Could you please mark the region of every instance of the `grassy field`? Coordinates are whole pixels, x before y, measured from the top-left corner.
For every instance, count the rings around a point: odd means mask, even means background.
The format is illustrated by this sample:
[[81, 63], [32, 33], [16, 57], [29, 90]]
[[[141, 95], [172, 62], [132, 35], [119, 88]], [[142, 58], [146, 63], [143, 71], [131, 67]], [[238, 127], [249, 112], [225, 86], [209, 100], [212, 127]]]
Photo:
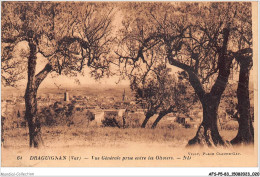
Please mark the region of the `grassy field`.
[[[42, 127], [42, 136], [45, 146], [50, 147], [58, 145], [55, 141], [65, 145], [71, 145], [102, 146], [115, 146], [122, 145], [126, 142], [129, 143], [133, 142], [134, 143], [138, 142], [143, 143], [158, 143], [167, 144], [176, 147], [185, 146], [189, 140], [195, 136], [197, 129], [195, 128], [184, 128], [179, 126], [171, 127], [159, 127], [155, 129], [145, 128], [131, 128], [121, 129], [113, 127], [93, 127], [57, 126], [51, 127]], [[27, 128], [16, 128], [12, 129], [5, 130], [4, 135], [5, 143], [5, 147], [20, 146], [28, 146], [29, 139], [28, 130]], [[236, 136], [237, 130], [221, 130], [220, 132], [223, 138], [227, 140], [230, 140]]]
[[[5, 145], [2, 149], [2, 166], [9, 167], [99, 167], [172, 167], [203, 166], [201, 167], [226, 166], [254, 166], [257, 162], [257, 155], [253, 154], [254, 149], [245, 147], [241, 149], [234, 147], [225, 148], [221, 147], [213, 148], [201, 147], [185, 148], [189, 140], [195, 136], [197, 128], [185, 128], [176, 126], [175, 128], [163, 127], [154, 129], [146, 128], [129, 128], [123, 129], [108, 127], [95, 127], [55, 126], [53, 127], [42, 127], [42, 137], [44, 142], [44, 146], [39, 148], [29, 148], [29, 138], [27, 128], [23, 128], [9, 129], [5, 131]], [[83, 159], [80, 161], [67, 161], [37, 160], [30, 160], [31, 156], [76, 156]], [[93, 156], [101, 158], [106, 157], [155, 157], [159, 157], [159, 159], [142, 161], [138, 160], [127, 161], [117, 160], [93, 160]], [[234, 130], [221, 130], [220, 133], [226, 140], [230, 140], [235, 137], [237, 132]], [[192, 160], [160, 160], [161, 157], [172, 157], [182, 159], [190, 153], [200, 153], [200, 156], [191, 156]], [[241, 155], [217, 156], [205, 156], [201, 154], [205, 153], [238, 153]], [[22, 156], [24, 160], [17, 160], [17, 156]]]

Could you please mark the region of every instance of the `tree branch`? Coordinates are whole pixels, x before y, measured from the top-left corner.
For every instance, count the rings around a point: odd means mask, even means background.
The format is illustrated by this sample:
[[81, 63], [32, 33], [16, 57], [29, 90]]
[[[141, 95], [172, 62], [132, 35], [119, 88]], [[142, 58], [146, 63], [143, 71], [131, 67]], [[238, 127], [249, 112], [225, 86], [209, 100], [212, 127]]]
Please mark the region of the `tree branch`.
[[16, 44], [22, 41], [23, 41], [27, 40], [27, 36], [20, 36], [22, 37], [18, 36], [14, 38], [6, 38], [2, 37], [1, 40], [2, 43], [9, 43]]
[[228, 80], [228, 78], [230, 74], [230, 70], [233, 58], [235, 57], [233, 56], [227, 55], [227, 51], [228, 43], [230, 32], [229, 28], [224, 28], [223, 31], [223, 35], [224, 41], [223, 39], [223, 44], [219, 52], [218, 63], [218, 65], [219, 73], [216, 81], [212, 87], [210, 94], [213, 96], [217, 96], [219, 99], [226, 87]]
[[36, 91], [42, 82], [52, 70], [52, 66], [48, 63], [49, 64], [46, 64], [43, 70], [38, 73], [35, 77], [35, 85]]

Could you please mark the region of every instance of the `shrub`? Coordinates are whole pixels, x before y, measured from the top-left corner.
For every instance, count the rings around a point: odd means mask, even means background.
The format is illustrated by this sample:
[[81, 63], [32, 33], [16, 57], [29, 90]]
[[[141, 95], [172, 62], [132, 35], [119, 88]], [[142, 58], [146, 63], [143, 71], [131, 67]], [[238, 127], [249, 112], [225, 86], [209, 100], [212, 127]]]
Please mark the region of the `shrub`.
[[104, 120], [102, 120], [103, 127], [104, 126], [112, 127], [116, 127], [120, 128], [120, 126], [118, 120], [118, 116], [116, 112], [109, 112], [105, 114]]
[[73, 103], [69, 104], [63, 104], [60, 102], [55, 102], [54, 104], [49, 106], [50, 107], [44, 107], [39, 111], [38, 115], [41, 122], [41, 124], [48, 126], [61, 125], [68, 125], [72, 124], [72, 116], [75, 112], [75, 107]]
[[141, 120], [143, 120], [144, 116], [144, 115], [136, 113], [133, 113], [127, 116], [126, 117], [126, 123], [125, 127], [127, 127], [136, 128], [141, 127]]
[[222, 129], [225, 130], [238, 130], [238, 122], [234, 120], [231, 120], [227, 122], [222, 124]]
[[95, 120], [95, 116], [93, 112], [92, 114], [92, 112], [88, 110], [86, 114], [87, 119], [90, 121], [91, 121]]

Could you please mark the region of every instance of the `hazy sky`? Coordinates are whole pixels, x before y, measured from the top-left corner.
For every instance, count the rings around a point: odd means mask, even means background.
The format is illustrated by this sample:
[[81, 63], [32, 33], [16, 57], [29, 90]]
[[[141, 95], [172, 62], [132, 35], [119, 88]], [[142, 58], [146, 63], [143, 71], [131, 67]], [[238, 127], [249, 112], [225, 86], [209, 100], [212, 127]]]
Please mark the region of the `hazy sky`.
[[[112, 86], [121, 85], [125, 85], [125, 86], [129, 85], [129, 81], [127, 80], [123, 80], [118, 83], [119, 77], [114, 76], [109, 78], [105, 77], [99, 80], [96, 80], [90, 76], [89, 72], [90, 70], [89, 68], [85, 67], [84, 71], [85, 75], [83, 76], [79, 74], [77, 77], [70, 77], [62, 75], [58, 75], [58, 77], [55, 73], [55, 77], [53, 77], [54, 75], [53, 74], [49, 74], [44, 80], [41, 85], [40, 88], [52, 87], [56, 87], [55, 84], [57, 85], [61, 85], [61, 89], [63, 87], [82, 87], [94, 85], [99, 87]], [[38, 56], [37, 60], [36, 73], [37, 73], [42, 70], [47, 63], [47, 59], [40, 55], [36, 55]], [[21, 87], [25, 87], [27, 82], [26, 79], [23, 79], [20, 84], [21, 84]], [[77, 79], [80, 81], [80, 85], [74, 80]]]

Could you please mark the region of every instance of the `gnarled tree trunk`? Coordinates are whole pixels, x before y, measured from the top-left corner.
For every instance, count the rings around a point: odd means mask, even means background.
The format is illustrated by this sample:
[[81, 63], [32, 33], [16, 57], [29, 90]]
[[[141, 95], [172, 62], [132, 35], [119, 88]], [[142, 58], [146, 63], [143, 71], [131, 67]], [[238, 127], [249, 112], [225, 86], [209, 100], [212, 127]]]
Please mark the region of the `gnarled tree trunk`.
[[239, 115], [238, 119], [239, 127], [237, 136], [230, 142], [233, 144], [249, 144], [254, 143], [254, 130], [250, 113], [250, 108], [249, 87], [249, 80], [250, 72], [252, 65], [252, 57], [250, 56], [245, 57], [241, 56], [239, 58], [240, 70], [239, 77], [239, 81], [237, 90], [238, 106], [238, 115]]
[[147, 115], [146, 116], [141, 126], [141, 128], [145, 128], [147, 124], [147, 123], [149, 120], [154, 114], [149, 112], [145, 114]]
[[210, 146], [225, 145], [225, 141], [222, 138], [219, 133], [217, 124], [218, 116], [218, 109], [220, 101], [220, 98], [215, 98], [210, 94], [206, 94], [205, 97], [202, 102], [203, 110], [203, 120], [197, 132], [195, 137], [188, 142], [188, 145], [197, 145], [195, 144]]
[[28, 79], [27, 86], [25, 94], [25, 102], [26, 110], [25, 115], [27, 122], [28, 120], [29, 133], [30, 143], [30, 147], [35, 146], [33, 147], [37, 147], [39, 146], [40, 132], [40, 125], [38, 120], [36, 116], [37, 108], [37, 103], [35, 85], [35, 79], [36, 61], [37, 59], [36, 54], [36, 45], [33, 40], [29, 40], [30, 56], [29, 54], [28, 63]]
[[156, 119], [153, 124], [151, 128], [153, 129], [156, 128], [157, 125], [162, 118], [170, 112], [169, 110], [165, 111], [161, 111]]
[[47, 75], [51, 70], [51, 67], [48, 63], [45, 67], [40, 73], [35, 76], [36, 66], [36, 62], [37, 58], [36, 56], [37, 52], [36, 45], [35, 41], [33, 39], [29, 39], [29, 43], [30, 53], [28, 60], [28, 80], [26, 89], [25, 94], [25, 104], [26, 108], [25, 117], [28, 123], [29, 131], [29, 139], [30, 147], [39, 147], [43, 142], [42, 143], [41, 132], [41, 128], [39, 119], [37, 117], [37, 91], [40, 84]]
[[205, 93], [201, 84], [195, 74], [191, 72], [188, 72], [189, 76], [189, 80], [194, 89], [198, 96], [202, 104], [203, 110], [203, 120], [194, 138], [189, 141], [187, 145], [196, 145], [194, 144], [213, 146], [220, 146], [218, 145], [225, 146], [229, 144], [221, 138], [219, 133], [217, 124], [218, 114], [218, 110], [221, 97], [227, 85], [231, 67], [232, 61], [234, 57], [227, 55], [227, 51], [228, 41], [230, 31], [229, 28], [223, 28], [223, 43], [222, 47], [218, 50], [219, 55], [218, 60], [218, 70], [219, 68], [218, 76], [214, 84], [211, 89], [210, 93]]

